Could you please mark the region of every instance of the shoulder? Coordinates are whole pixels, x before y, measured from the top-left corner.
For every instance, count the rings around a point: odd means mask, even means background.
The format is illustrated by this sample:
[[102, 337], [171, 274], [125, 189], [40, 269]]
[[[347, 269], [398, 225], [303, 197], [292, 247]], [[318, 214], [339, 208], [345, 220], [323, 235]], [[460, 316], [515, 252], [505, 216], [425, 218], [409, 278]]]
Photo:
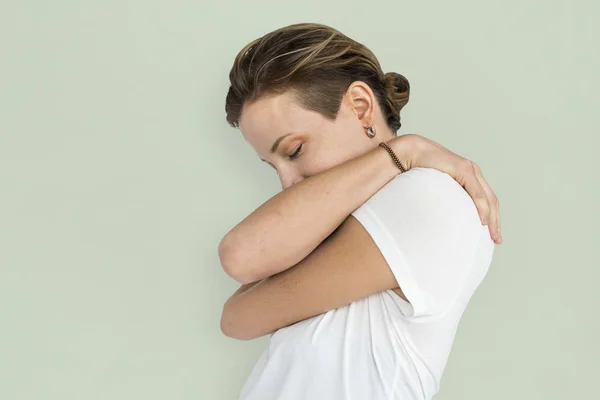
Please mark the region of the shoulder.
[[459, 183], [446, 173], [432, 168], [417, 167], [396, 176], [381, 189], [381, 191], [391, 193], [395, 191], [403, 191], [408, 189], [417, 190], [421, 193], [438, 193], [442, 191], [467, 194]]
[[381, 212], [406, 213], [417, 215], [421, 214], [425, 217], [435, 214], [439, 216], [445, 215], [445, 218], [461, 219], [463, 223], [467, 221], [480, 226], [481, 224], [477, 209], [471, 197], [461, 185], [448, 174], [435, 169], [417, 167], [396, 176], [363, 204], [362, 208], [377, 209]]
[[395, 177], [351, 214], [367, 231], [385, 258], [400, 287], [415, 309], [411, 316], [440, 313], [453, 304], [472, 270], [473, 259], [483, 234], [489, 236], [488, 228], [483, 228], [475, 204], [465, 189], [448, 174], [430, 168], [414, 168]]

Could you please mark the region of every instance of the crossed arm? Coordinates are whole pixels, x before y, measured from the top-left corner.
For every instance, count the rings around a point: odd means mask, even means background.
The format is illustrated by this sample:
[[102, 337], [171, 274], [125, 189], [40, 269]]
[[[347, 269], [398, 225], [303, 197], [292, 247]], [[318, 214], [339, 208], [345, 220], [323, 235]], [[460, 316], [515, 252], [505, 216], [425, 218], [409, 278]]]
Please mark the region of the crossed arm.
[[[384, 148], [378, 147], [369, 152], [301, 181], [277, 194], [257, 209], [225, 235], [219, 246], [219, 254], [222, 266], [229, 275], [240, 283], [245, 284], [261, 280], [295, 265], [306, 257], [348, 217], [352, 211], [356, 209], [400, 172]], [[406, 156], [412, 152], [413, 141], [410, 136], [392, 139], [390, 143], [399, 158], [411, 160]]]
[[396, 288], [395, 292], [406, 300], [384, 258], [368, 233], [351, 214], [339, 227], [305, 258], [294, 266], [258, 282], [248, 284], [246, 289], [232, 296], [224, 305], [221, 323], [221, 331], [230, 337], [242, 340], [254, 339], [301, 320], [323, 313], [384, 290]]
[[[227, 335], [240, 339], [252, 339], [301, 320], [327, 311], [383, 290], [391, 289], [407, 300], [376, 245], [358, 221], [350, 213], [399, 173], [384, 149], [377, 149], [347, 163], [302, 181], [269, 200], [226, 235], [218, 250], [225, 271], [243, 284], [224, 305], [220, 329]], [[402, 136], [388, 142], [407, 167], [421, 166], [406, 154], [417, 155], [413, 134], [404, 141]], [[482, 188], [477, 192], [476, 177], [471, 175], [471, 181], [462, 177], [464, 186], [474, 199], [484, 224], [494, 216], [489, 213], [490, 208], [477, 203], [477, 195], [486, 199]], [[460, 182], [461, 176], [449, 167], [452, 156], [463, 159], [447, 150], [445, 162], [441, 168]], [[285, 234], [294, 231], [294, 240]], [[435, 160], [439, 163], [445, 159], [440, 155]]]

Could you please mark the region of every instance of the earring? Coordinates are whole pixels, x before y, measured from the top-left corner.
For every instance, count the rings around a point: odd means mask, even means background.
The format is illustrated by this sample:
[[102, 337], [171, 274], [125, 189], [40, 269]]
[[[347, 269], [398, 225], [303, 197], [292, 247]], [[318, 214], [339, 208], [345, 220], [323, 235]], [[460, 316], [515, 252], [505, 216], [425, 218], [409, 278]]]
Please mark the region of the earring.
[[376, 131], [374, 127], [373, 126], [364, 127], [367, 129], [366, 135], [372, 138], [376, 135]]

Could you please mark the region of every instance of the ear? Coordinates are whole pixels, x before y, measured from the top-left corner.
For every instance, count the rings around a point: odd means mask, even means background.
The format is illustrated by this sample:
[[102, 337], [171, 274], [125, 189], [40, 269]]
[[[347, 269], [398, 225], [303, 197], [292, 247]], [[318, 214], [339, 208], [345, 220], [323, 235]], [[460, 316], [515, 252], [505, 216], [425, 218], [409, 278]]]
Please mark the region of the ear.
[[364, 127], [373, 125], [375, 117], [375, 96], [368, 84], [361, 81], [354, 81], [348, 88], [344, 96], [345, 100], [361, 123]]

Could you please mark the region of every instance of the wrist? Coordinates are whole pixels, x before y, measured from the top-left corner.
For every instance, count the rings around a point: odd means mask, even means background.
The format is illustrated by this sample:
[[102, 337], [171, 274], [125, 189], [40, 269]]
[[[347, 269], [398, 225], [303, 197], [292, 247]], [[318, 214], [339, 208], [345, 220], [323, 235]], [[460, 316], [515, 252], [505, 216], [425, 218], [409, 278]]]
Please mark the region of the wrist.
[[414, 134], [406, 134], [394, 138], [386, 142], [392, 149], [407, 171], [417, 166], [416, 164], [416, 160], [419, 150], [418, 144], [419, 136]]

